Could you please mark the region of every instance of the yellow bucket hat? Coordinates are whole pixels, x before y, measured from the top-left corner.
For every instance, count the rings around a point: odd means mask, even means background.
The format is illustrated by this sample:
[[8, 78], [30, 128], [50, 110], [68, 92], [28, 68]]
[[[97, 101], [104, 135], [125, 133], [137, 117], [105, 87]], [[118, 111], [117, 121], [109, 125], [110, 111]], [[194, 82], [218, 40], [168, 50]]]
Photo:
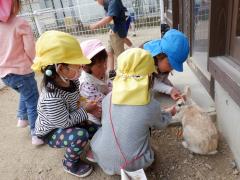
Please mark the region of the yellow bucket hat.
[[76, 38], [71, 35], [70, 34], [58, 31], [48, 31], [44, 33], [43, 33], [36, 43], [36, 56], [34, 60], [34, 64], [32, 65], [32, 69], [36, 72], [40, 72], [42, 68], [47, 66], [50, 65], [62, 63], [71, 64], [88, 64], [92, 62], [84, 56], [80, 47], [80, 45]]
[[118, 67], [117, 70], [117, 74], [113, 82], [112, 97], [112, 103], [122, 105], [145, 105], [150, 102], [149, 79], [149, 75], [156, 71], [153, 58], [149, 52], [145, 50], [138, 48], [134, 48], [127, 50], [120, 55], [117, 60]]

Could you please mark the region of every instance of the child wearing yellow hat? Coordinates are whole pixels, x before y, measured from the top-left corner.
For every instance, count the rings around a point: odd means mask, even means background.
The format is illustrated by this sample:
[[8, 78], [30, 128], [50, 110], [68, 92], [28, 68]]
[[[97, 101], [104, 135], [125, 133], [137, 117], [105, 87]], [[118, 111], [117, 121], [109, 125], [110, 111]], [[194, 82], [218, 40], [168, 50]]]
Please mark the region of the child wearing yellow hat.
[[38, 119], [37, 117], [35, 132], [37, 136], [45, 141], [50, 147], [57, 148], [62, 148], [66, 147], [66, 150], [63, 161], [63, 166], [65, 171], [73, 175], [80, 177], [88, 176], [92, 171], [92, 167], [88, 164], [85, 163], [80, 160], [80, 155], [88, 141], [97, 130], [96, 126], [85, 123], [88, 119], [87, 113], [96, 114], [99, 110], [97, 105], [91, 102], [86, 105], [85, 109], [78, 106], [78, 101], [80, 98], [79, 89], [78, 91], [79, 84], [78, 80], [82, 65], [91, 63], [82, 53], [79, 42], [72, 36], [66, 33], [55, 31], [47, 31], [38, 40], [36, 44], [36, 56], [32, 68], [34, 71], [43, 73], [43, 86], [38, 105]]
[[154, 99], [151, 93], [152, 82], [152, 73], [156, 71], [153, 58], [152, 58], [150, 53], [145, 50], [137, 48], [132, 48], [122, 53], [118, 58], [117, 74], [113, 82], [112, 94], [107, 95], [103, 100], [102, 107], [102, 126], [95, 134], [91, 141], [91, 145], [93, 156], [93, 160], [97, 162], [104, 172], [110, 175], [120, 174], [121, 167], [122, 168], [128, 171], [134, 171], [142, 168], [146, 168], [150, 166], [154, 160], [154, 154], [151, 148], [149, 137], [149, 127], [164, 128], [171, 120], [171, 115], [175, 114], [174, 108], [170, 108], [169, 112], [161, 111], [159, 102]]

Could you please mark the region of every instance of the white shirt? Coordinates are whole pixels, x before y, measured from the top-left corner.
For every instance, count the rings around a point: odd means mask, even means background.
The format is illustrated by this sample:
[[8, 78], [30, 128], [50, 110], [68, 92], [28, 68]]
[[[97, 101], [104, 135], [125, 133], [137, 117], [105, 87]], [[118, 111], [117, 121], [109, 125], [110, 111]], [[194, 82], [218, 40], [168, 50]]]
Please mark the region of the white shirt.
[[169, 94], [169, 96], [171, 92], [173, 87], [166, 84], [159, 79], [158, 78], [154, 78], [154, 81], [153, 90], [159, 92], [167, 94]]

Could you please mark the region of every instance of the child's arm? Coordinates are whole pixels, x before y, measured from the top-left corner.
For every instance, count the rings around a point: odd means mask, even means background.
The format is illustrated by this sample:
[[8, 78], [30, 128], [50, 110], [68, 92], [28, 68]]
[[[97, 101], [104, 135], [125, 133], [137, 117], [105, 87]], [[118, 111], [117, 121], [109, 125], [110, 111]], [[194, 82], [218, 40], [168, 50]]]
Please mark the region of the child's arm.
[[177, 100], [181, 95], [181, 92], [177, 89], [174, 87], [170, 86], [166, 84], [160, 80], [159, 81], [156, 77], [154, 80], [153, 90], [155, 90], [155, 91], [167, 94], [171, 96], [173, 100]]
[[101, 118], [102, 112], [102, 110], [101, 105], [97, 104], [97, 101], [88, 101], [85, 109], [89, 114], [92, 114], [90, 115], [89, 115], [89, 119], [87, 119], [91, 121], [91, 120], [90, 116], [92, 115], [93, 116], [96, 118], [99, 118], [97, 119]]
[[83, 96], [87, 99], [92, 101], [96, 101], [97, 103], [97, 104], [101, 105], [102, 101], [105, 96], [102, 92], [100, 92], [94, 84], [86, 83], [84, 83], [81, 85], [80, 94]]
[[[79, 109], [81, 107], [85, 109], [86, 112], [87, 110], [88, 114], [89, 118], [90, 118], [91, 113], [94, 117], [101, 118], [102, 110], [97, 103], [97, 101], [90, 101], [83, 97], [80, 97], [79, 101], [77, 103]], [[89, 120], [91, 119], [87, 119]]]
[[173, 88], [173, 87], [168, 85], [164, 83], [160, 80], [156, 78], [154, 78], [154, 81], [153, 90], [163, 93], [168, 94], [170, 95]]
[[59, 98], [53, 98], [49, 99], [45, 99], [41, 104], [42, 111], [46, 113], [43, 115], [47, 118], [51, 125], [51, 126], [55, 126], [57, 128], [64, 128], [71, 127], [84, 121], [88, 119], [88, 116], [86, 111], [82, 108], [80, 108], [74, 111], [70, 112], [69, 111], [66, 107], [66, 106], [63, 100]]
[[108, 24], [113, 20], [113, 17], [112, 16], [108, 16], [101, 19], [101, 20], [95, 23], [90, 25], [90, 29], [93, 30]]
[[35, 43], [32, 30], [30, 25], [29, 25], [27, 21], [23, 20], [21, 24], [20, 24], [18, 28], [18, 32], [22, 37], [24, 48], [24, 50], [26, 54], [29, 58], [29, 59], [33, 60], [35, 57]]
[[113, 19], [113, 17], [115, 17], [119, 16], [120, 11], [119, 6], [119, 2], [114, 0], [115, 1], [109, 1], [108, 9], [107, 14], [107, 16], [101, 20], [96, 23], [92, 25], [90, 25], [90, 29], [95, 29], [102, 26], [109, 24]]

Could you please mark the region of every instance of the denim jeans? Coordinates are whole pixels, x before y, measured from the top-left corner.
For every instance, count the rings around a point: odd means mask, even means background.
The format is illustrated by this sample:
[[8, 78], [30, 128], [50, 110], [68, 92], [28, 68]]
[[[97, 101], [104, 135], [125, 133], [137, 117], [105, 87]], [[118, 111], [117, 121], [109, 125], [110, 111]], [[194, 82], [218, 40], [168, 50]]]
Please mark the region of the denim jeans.
[[18, 110], [18, 118], [22, 120], [27, 120], [29, 121], [30, 129], [34, 131], [35, 126], [35, 122], [37, 118], [37, 106], [39, 94], [38, 92], [37, 83], [34, 77], [36, 75], [33, 73], [29, 73], [31, 74], [21, 75], [13, 74], [9, 74], [3, 78], [2, 79], [5, 85], [9, 86], [10, 87], [20, 93], [20, 98]]

